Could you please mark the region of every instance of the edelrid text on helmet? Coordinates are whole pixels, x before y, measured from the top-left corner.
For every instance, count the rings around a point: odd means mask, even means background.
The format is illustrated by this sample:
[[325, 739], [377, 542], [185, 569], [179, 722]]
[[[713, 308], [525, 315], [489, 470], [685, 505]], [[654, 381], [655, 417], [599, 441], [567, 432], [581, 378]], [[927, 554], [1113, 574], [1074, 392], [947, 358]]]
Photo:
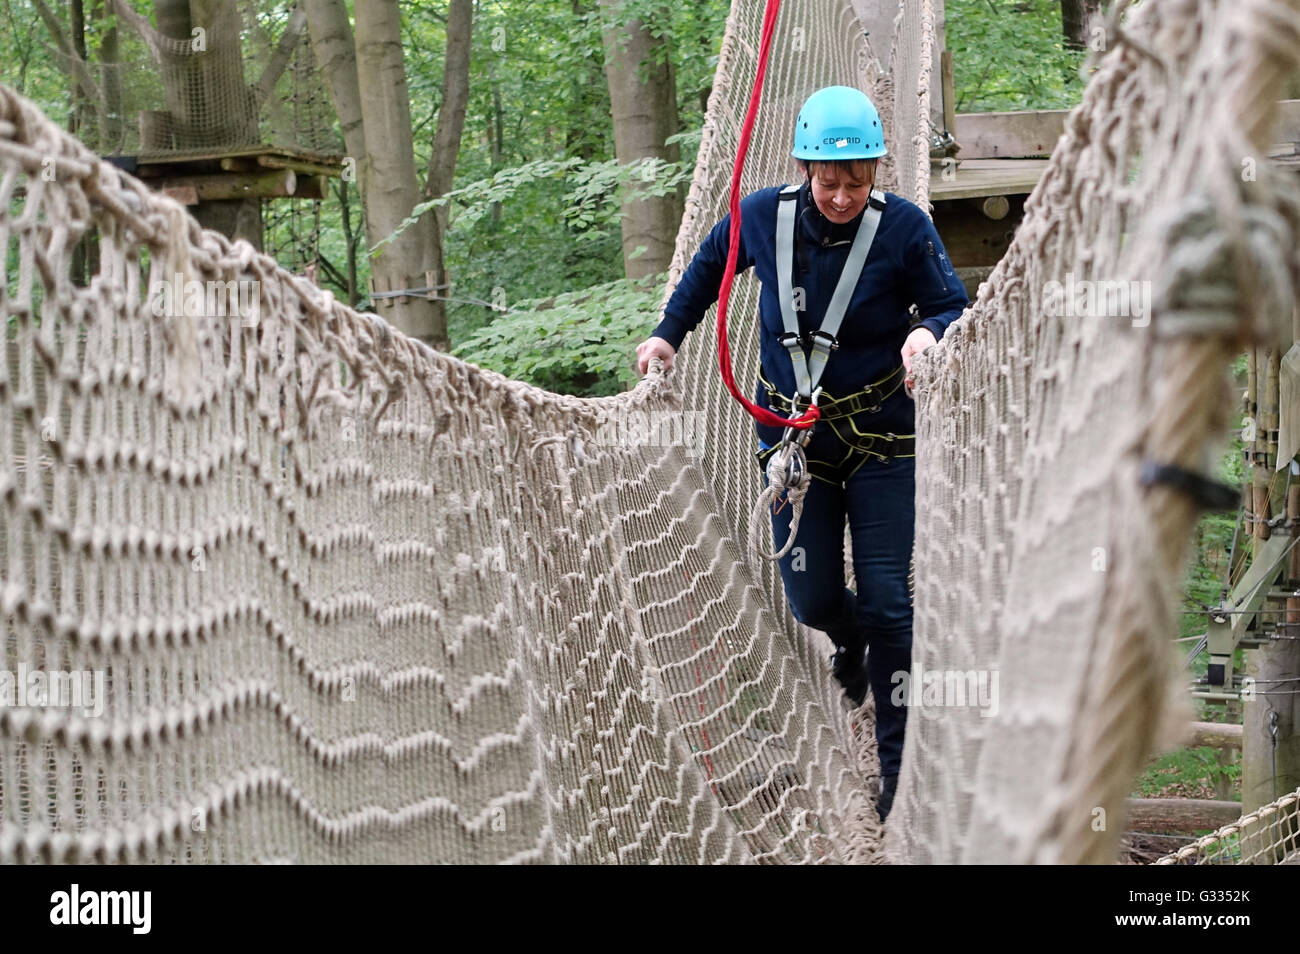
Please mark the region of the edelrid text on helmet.
[[883, 125], [878, 111], [867, 95], [859, 90], [844, 86], [833, 86], [821, 89], [812, 94], [803, 105], [796, 120], [792, 156], [799, 159], [830, 161], [849, 159], [875, 159], [886, 155]]

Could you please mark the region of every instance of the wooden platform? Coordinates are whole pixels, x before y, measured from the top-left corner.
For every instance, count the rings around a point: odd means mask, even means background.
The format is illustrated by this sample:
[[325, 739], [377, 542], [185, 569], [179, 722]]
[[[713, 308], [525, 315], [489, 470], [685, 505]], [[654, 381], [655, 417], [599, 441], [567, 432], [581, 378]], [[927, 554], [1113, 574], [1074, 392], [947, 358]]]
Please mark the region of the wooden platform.
[[1002, 195], [1028, 195], [1040, 180], [1049, 160], [1039, 159], [975, 159], [960, 161], [953, 178], [945, 178], [944, 169], [932, 169], [930, 185], [930, 200], [934, 202]]
[[314, 153], [277, 146], [252, 145], [219, 150], [211, 153], [194, 152], [171, 155], [143, 155], [136, 157], [114, 157], [110, 160], [138, 176], [152, 188], [169, 195], [186, 205], [232, 199], [289, 197], [321, 200], [327, 196], [326, 179], [344, 176], [345, 157]]
[[343, 168], [343, 156], [300, 150], [282, 146], [256, 144], [241, 147], [232, 147], [206, 152], [196, 150], [169, 154], [142, 154], [133, 158], [137, 167], [142, 170], [137, 175], [145, 177], [169, 174], [173, 171], [212, 171], [215, 166], [229, 171], [259, 165], [275, 168], [293, 168], [297, 171], [338, 176]]

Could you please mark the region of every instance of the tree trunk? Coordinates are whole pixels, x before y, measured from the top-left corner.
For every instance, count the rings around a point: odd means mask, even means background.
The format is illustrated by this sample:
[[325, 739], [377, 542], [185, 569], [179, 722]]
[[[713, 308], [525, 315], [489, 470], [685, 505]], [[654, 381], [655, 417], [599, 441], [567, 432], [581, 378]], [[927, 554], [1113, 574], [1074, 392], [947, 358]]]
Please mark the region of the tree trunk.
[[[184, 63], [184, 56], [164, 50], [160, 70], [164, 96], [164, 106], [172, 125], [178, 127], [188, 125], [190, 118], [190, 88]], [[185, 41], [191, 38], [191, 18], [189, 0], [155, 0], [154, 5], [158, 31], [168, 38]], [[165, 141], [160, 143], [142, 141], [142, 147], [148, 149], [157, 146], [166, 147], [173, 144]]]
[[205, 42], [206, 50], [202, 55], [188, 57], [188, 71], [194, 84], [191, 123], [202, 142], [220, 146], [257, 144], [260, 138], [256, 97], [245, 78], [241, 39], [242, 27], [241, 16], [235, 0], [190, 0], [192, 27], [202, 27], [206, 32]]
[[[70, 131], [93, 149], [101, 151], [98, 131], [95, 127], [96, 104], [85, 96], [79, 85], [74, 83], [69, 87], [74, 102], [69, 121]], [[72, 46], [75, 54], [84, 64], [88, 62], [87, 49], [85, 39], [85, 12], [82, 0], [70, 0], [68, 12]], [[85, 286], [89, 281], [89, 248], [95, 232], [89, 229], [80, 239], [72, 251], [70, 263], [71, 280], [78, 286]]]
[[[185, 127], [178, 131], [189, 142], [217, 147], [255, 143], [259, 137], [257, 122], [258, 113], [252, 92], [245, 81], [241, 43], [241, 19], [235, 0], [189, 0], [189, 28], [203, 28], [206, 51], [200, 56], [181, 57], [179, 74], [186, 79]], [[200, 202], [193, 212], [195, 219], [204, 227], [220, 232], [232, 240], [243, 239], [261, 251], [263, 234], [261, 198], [241, 198]], [[183, 38], [193, 39], [188, 32]]]
[[[627, 20], [622, 0], [600, 0], [603, 16], [606, 74], [610, 93], [617, 160], [623, 166], [643, 157], [657, 157], [674, 163], [680, 159], [678, 147], [665, 145], [666, 138], [678, 132], [675, 83], [670, 57], [664, 55], [665, 39], [654, 37], [640, 19]], [[681, 196], [643, 197], [630, 188], [622, 204], [622, 232], [625, 275], [631, 279], [667, 271], [671, 261], [683, 207]]]
[[343, 0], [304, 0], [304, 8], [307, 14], [309, 31], [316, 63], [327, 79], [333, 105], [339, 121], [348, 158], [352, 159], [357, 184], [363, 195], [366, 191], [366, 147], [361, 110], [356, 53], [351, 26]]
[[[359, 97], [369, 166], [367, 190], [363, 195], [370, 245], [394, 232], [420, 199], [415, 167], [408, 89], [403, 60], [400, 14], [395, 0], [355, 0], [355, 42]], [[432, 267], [430, 256], [432, 217], [426, 216], [380, 250], [372, 263], [372, 273], [378, 292], [421, 286]], [[401, 330], [441, 349], [449, 345], [444, 314], [427, 298], [376, 299], [377, 310]]]
[[1062, 30], [1066, 48], [1080, 50], [1085, 49], [1089, 36], [1089, 26], [1091, 18], [1101, 10], [1101, 0], [1061, 0], [1062, 14]]
[[101, 140], [100, 147], [102, 153], [120, 153], [124, 146], [123, 81], [118, 38], [117, 19], [108, 8], [105, 0], [96, 5], [96, 14], [101, 32], [101, 40], [98, 55], [102, 67], [100, 71], [103, 101], [103, 114], [101, 118]]
[[[451, 190], [454, 184], [455, 169], [461, 143], [469, 94], [469, 78], [473, 25], [473, 0], [451, 0], [448, 12], [442, 98], [431, 154], [424, 195], [428, 198], [440, 196]], [[430, 261], [436, 284], [447, 285], [444, 246], [449, 210], [443, 205], [434, 210], [431, 234]], [[446, 327], [446, 307], [441, 298], [448, 296], [448, 289], [440, 289], [440, 299], [433, 302], [436, 326]]]

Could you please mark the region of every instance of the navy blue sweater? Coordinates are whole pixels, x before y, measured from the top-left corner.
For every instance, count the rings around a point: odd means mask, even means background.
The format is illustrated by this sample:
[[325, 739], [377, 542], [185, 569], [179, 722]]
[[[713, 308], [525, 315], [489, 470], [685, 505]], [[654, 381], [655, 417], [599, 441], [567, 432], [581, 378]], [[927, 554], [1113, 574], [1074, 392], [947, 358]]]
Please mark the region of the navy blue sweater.
[[[832, 353], [821, 380], [825, 398], [841, 398], [879, 380], [901, 364], [900, 350], [912, 327], [909, 308], [914, 302], [923, 325], [939, 340], [950, 323], [961, 315], [969, 300], [962, 282], [957, 278], [933, 223], [917, 205], [889, 192], [879, 227], [838, 334], [839, 348]], [[784, 332], [777, 292], [775, 235], [780, 186], [756, 191], [741, 200], [741, 237], [736, 272], [754, 267], [760, 282], [760, 354], [763, 373], [784, 396], [795, 394], [794, 372], [788, 351], [777, 339]], [[803, 288], [805, 309], [797, 313], [802, 333], [819, 328], [865, 210], [851, 222], [837, 226], [819, 214], [805, 183], [798, 196], [794, 288]], [[718, 297], [730, 239], [729, 214], [704, 239], [665, 307], [662, 320], [652, 334], [679, 348], [687, 333], [696, 327]], [[878, 411], [863, 422], [875, 433], [913, 434], [915, 405], [901, 384]], [[780, 430], [758, 427], [759, 436], [769, 444], [780, 438]], [[756, 384], [756, 403], [768, 407], [765, 390]]]

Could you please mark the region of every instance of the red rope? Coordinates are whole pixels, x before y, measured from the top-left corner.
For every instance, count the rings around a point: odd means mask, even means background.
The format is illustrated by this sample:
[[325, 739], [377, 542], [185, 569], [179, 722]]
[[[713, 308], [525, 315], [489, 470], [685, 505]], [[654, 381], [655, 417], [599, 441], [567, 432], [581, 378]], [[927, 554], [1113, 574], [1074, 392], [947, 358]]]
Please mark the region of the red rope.
[[734, 380], [726, 323], [726, 315], [738, 257], [741, 230], [740, 181], [761, 94], [773, 34], [781, 0], [767, 0], [755, 80], [743, 125], [731, 182], [730, 205], [730, 239], [728, 256], [719, 295], [717, 314], [718, 355], [721, 377], [728, 390], [756, 421], [767, 426], [807, 429], [819, 418], [819, 410], [814, 405], [798, 418], [787, 419], [749, 401], [738, 389]]

